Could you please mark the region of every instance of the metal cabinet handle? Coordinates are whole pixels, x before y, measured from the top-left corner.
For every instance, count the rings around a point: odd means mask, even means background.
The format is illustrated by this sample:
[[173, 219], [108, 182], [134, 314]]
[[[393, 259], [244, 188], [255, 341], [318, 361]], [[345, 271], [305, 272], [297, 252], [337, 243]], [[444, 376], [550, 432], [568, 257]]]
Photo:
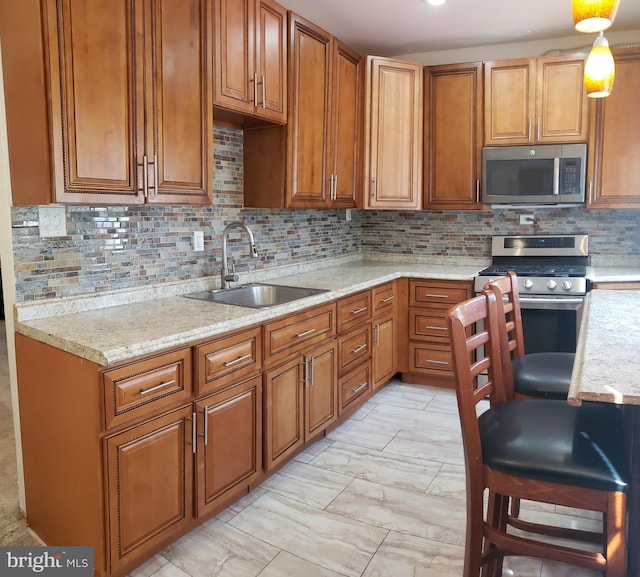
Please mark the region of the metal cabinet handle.
[[372, 199], [376, 199], [377, 195], [377, 182], [376, 177], [372, 177], [371, 182], [372, 180], [372, 188], [371, 197]]
[[257, 73], [254, 73], [253, 77], [254, 93], [254, 106], [257, 107], [258, 105], [258, 94], [257, 96], [258, 86]]
[[208, 406], [204, 406], [203, 410], [204, 424], [204, 445], [207, 446], [208, 442], [208, 421], [207, 416]]
[[366, 382], [365, 382], [358, 385], [352, 389], [352, 393], [354, 393], [354, 394], [367, 387], [368, 383]]
[[334, 174], [333, 189], [333, 199], [336, 200], [337, 200], [337, 191], [338, 173]]
[[313, 329], [310, 329], [301, 333], [297, 334], [297, 338], [301, 338], [308, 335], [313, 333], [316, 332], [317, 329], [315, 328], [311, 328]]
[[382, 303], [386, 303], [394, 300], [395, 297], [393, 295], [391, 296], [381, 300]]
[[431, 298], [437, 298], [448, 299], [449, 297], [449, 295], [443, 294], [431, 294], [427, 293], [423, 296]]
[[476, 180], [476, 203], [479, 203], [480, 201], [480, 181], [478, 180]]
[[247, 354], [228, 362], [224, 362], [224, 366], [228, 368], [248, 359], [252, 358], [252, 354]]
[[380, 324], [376, 324], [375, 327], [375, 346], [379, 346], [380, 344]]
[[351, 311], [351, 314], [358, 314], [362, 312], [364, 312], [368, 310], [368, 307], [362, 307], [355, 310]]
[[263, 109], [266, 109], [266, 90], [265, 77], [261, 75], [262, 95], [262, 103], [261, 105]]
[[367, 348], [367, 344], [365, 343], [352, 350], [352, 354], [356, 354], [363, 350], [366, 350]]
[[192, 416], [192, 453], [194, 454], [196, 453], [197, 439], [197, 413], [193, 411]]
[[539, 116], [537, 119], [537, 140], [540, 140], [541, 128], [541, 119]]
[[148, 389], [141, 389], [139, 393], [142, 397], [153, 393], [157, 391], [168, 387], [176, 384], [176, 380], [172, 380], [160, 384], [155, 386]]
[[448, 330], [447, 327], [431, 326], [426, 326], [427, 329], [441, 331], [446, 331]]
[[315, 357], [312, 357], [311, 360], [310, 364], [311, 366], [311, 386], [314, 386], [315, 374]]
[[158, 191], [159, 185], [159, 176], [158, 159], [157, 155], [158, 154], [154, 155], [154, 194], [156, 197], [159, 193]]
[[143, 155], [143, 193], [145, 198], [148, 198], [148, 159], [147, 155]]
[[428, 363], [440, 365], [449, 365], [449, 363], [445, 361], [443, 361], [427, 359], [426, 362]]
[[306, 387], [312, 386], [314, 385], [315, 357], [313, 357], [309, 358], [305, 358], [304, 362], [305, 364], [304, 369], [305, 375], [303, 381]]

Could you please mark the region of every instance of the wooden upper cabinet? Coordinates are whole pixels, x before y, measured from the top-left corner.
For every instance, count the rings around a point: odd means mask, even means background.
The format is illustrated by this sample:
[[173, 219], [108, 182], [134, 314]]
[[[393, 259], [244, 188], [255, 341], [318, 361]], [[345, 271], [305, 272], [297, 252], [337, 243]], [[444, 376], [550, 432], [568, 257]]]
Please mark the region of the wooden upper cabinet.
[[422, 94], [423, 78], [422, 65], [379, 57], [367, 56], [365, 94], [364, 152], [364, 209], [421, 209], [422, 157], [423, 126], [422, 119], [423, 98]]
[[209, 16], [210, 0], [131, 0], [114, 3], [108, 0], [46, 0], [45, 6], [48, 36], [53, 161], [55, 201], [71, 203], [209, 203], [213, 185], [212, 136], [212, 91], [210, 79], [212, 72], [212, 30]]
[[287, 11], [273, 0], [215, 0], [214, 26], [215, 30], [215, 106], [279, 123], [285, 123], [287, 111], [287, 73], [286, 69], [287, 59]]
[[362, 92], [361, 58], [338, 40], [312, 23], [290, 12], [289, 16], [288, 97], [288, 121], [286, 127], [272, 127], [247, 130], [244, 137], [245, 206], [269, 208], [297, 208], [356, 207], [359, 182], [358, 164], [359, 154]]
[[424, 190], [424, 209], [479, 209], [483, 206], [479, 200], [479, 188], [481, 169], [481, 156], [483, 140], [483, 67], [481, 62], [425, 67], [425, 107]]
[[485, 62], [485, 144], [491, 146], [499, 145], [586, 142], [588, 134], [588, 102], [583, 86], [584, 60], [583, 55], [541, 57], [536, 59], [519, 59], [489, 62]]
[[597, 99], [593, 104], [591, 113], [588, 172], [589, 193], [587, 204], [588, 208], [640, 208], [640, 116], [638, 112], [638, 100], [640, 92], [640, 51], [629, 49], [614, 51], [616, 72], [613, 90], [609, 97]]

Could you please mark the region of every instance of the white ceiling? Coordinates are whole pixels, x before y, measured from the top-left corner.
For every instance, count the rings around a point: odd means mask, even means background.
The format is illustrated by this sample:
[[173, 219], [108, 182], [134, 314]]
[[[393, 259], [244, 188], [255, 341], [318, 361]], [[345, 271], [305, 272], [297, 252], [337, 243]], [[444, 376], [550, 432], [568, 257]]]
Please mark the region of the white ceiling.
[[[362, 54], [372, 54], [386, 56], [532, 41], [575, 36], [578, 44], [591, 44], [596, 36], [578, 33], [573, 27], [571, 0], [448, 0], [443, 6], [432, 6], [421, 0], [279, 0], [280, 4], [322, 27]], [[619, 10], [611, 31], [640, 30], [640, 0], [621, 0]]]

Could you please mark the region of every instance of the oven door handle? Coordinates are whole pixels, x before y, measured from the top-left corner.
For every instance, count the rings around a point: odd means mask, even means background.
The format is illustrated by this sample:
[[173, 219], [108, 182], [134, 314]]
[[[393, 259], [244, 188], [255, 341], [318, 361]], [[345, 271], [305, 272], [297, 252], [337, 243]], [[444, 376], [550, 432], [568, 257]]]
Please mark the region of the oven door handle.
[[520, 296], [520, 300], [521, 308], [532, 309], [536, 308], [539, 309], [570, 308], [574, 308], [576, 309], [583, 305], [585, 299], [583, 296], [577, 297], [556, 297], [546, 298], [526, 297]]

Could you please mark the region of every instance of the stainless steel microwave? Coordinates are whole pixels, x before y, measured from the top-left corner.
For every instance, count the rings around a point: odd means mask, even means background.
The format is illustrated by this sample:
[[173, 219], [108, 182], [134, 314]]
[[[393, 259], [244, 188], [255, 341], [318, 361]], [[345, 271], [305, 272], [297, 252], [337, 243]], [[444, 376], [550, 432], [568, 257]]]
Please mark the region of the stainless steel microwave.
[[532, 205], [585, 203], [585, 193], [587, 150], [586, 143], [566, 145], [514, 146], [502, 147], [483, 147], [482, 202], [488, 204], [523, 204]]

